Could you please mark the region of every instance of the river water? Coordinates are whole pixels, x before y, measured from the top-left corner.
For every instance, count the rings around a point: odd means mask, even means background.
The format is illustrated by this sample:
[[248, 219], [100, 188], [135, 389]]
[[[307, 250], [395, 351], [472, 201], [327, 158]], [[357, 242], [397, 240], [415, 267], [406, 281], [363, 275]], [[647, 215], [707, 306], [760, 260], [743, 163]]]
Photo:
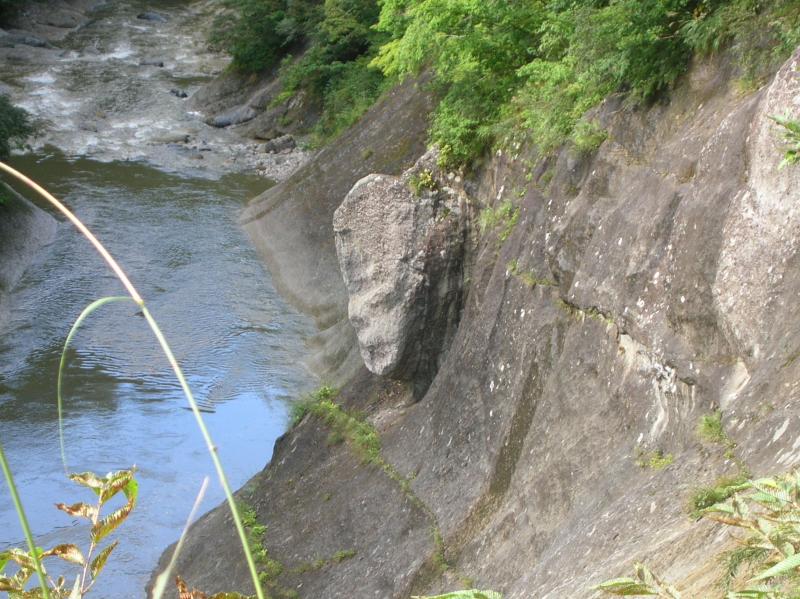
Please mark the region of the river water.
[[[10, 86], [14, 97], [47, 123], [35, 151], [10, 161], [65, 200], [100, 238], [130, 274], [171, 343], [197, 397], [215, 410], [205, 416], [232, 484], [237, 488], [267, 463], [276, 438], [286, 429], [289, 401], [315, 383], [302, 364], [312, 325], [286, 305], [271, 286], [270, 276], [235, 220], [245, 201], [268, 186], [270, 182], [247, 174], [249, 148], [226, 132], [207, 128], [168, 91], [176, 85], [191, 92], [225, 65], [223, 59], [204, 50], [192, 26], [200, 16], [186, 2], [158, 5], [170, 19], [164, 23], [139, 23], [135, 17], [145, 3], [109, 2], [96, 21], [51, 50], [30, 50], [27, 59], [0, 64], [0, 77]], [[121, 542], [91, 595], [98, 598], [143, 597], [145, 585], [162, 551], [178, 537], [204, 476], [213, 478], [203, 506], [205, 512], [223, 499], [192, 415], [143, 318], [131, 303], [109, 304], [91, 316], [75, 338], [66, 373], [64, 434], [70, 470], [103, 472], [137, 465], [140, 485], [139, 505], [115, 535]], [[59, 454], [55, 391], [58, 362], [65, 335], [82, 309], [95, 299], [124, 291], [89, 245], [62, 221], [55, 241], [40, 252], [8, 301], [0, 337], [0, 438], [13, 468], [38, 544], [45, 547], [71, 542], [86, 548], [87, 527], [52, 507], [55, 502], [91, 501], [84, 491], [65, 478]], [[0, 485], [0, 550], [24, 542], [5, 485]], [[191, 132], [190, 144], [147, 142], [180, 126]], [[139, 66], [155, 53], [172, 65], [165, 70]], [[207, 148], [200, 160], [197, 145]]]

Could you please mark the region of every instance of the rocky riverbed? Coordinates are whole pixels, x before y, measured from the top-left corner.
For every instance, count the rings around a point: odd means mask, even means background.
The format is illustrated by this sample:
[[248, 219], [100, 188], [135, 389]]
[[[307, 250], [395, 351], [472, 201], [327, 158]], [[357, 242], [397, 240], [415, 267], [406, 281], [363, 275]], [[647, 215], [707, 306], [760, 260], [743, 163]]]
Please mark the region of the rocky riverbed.
[[58, 0], [31, 4], [8, 30], [0, 30], [0, 90], [33, 115], [41, 130], [31, 144], [36, 150], [51, 144], [69, 156], [81, 156], [103, 161], [122, 160], [143, 160], [163, 169], [215, 177], [224, 172], [251, 172], [275, 180], [283, 179], [307, 159], [310, 154], [293, 141], [276, 144], [253, 138], [244, 128], [231, 127], [242, 120], [220, 122], [218, 115], [207, 115], [207, 103], [193, 97], [198, 90], [225, 70], [230, 59], [208, 47], [207, 33], [219, 10], [217, 2], [166, 2], [153, 9], [150, 3], [138, 1]]

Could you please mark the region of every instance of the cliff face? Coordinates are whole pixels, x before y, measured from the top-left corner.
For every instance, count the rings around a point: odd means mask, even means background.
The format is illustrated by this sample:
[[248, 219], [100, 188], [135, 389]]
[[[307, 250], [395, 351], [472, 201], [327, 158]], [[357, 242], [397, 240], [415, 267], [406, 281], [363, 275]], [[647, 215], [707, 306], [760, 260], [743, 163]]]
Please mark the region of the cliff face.
[[[292, 589], [304, 597], [397, 597], [458, 587], [468, 577], [475, 586], [503, 591], [507, 598], [592, 597], [591, 585], [628, 572], [634, 559], [646, 562], [694, 598], [712, 587], [718, 568], [711, 557], [731, 540], [715, 525], [688, 519], [685, 501], [691, 490], [747, 466], [755, 475], [783, 472], [800, 461], [800, 359], [800, 268], [800, 169], [780, 169], [780, 135], [770, 115], [800, 116], [800, 55], [798, 51], [764, 90], [742, 96], [723, 64], [697, 64], [668, 103], [634, 111], [611, 97], [596, 112], [610, 136], [593, 156], [579, 156], [568, 150], [544, 162], [526, 148], [496, 154], [469, 182], [430, 169], [430, 193], [453, 193], [463, 198], [461, 226], [438, 238], [445, 259], [455, 234], [480, 239], [465, 255], [463, 307], [438, 311], [437, 326], [458, 327], [434, 360], [440, 365], [425, 395], [415, 402], [413, 380], [391, 381], [360, 368], [348, 376], [338, 401], [349, 414], [363, 413], [381, 437], [380, 455], [331, 435], [331, 420], [309, 416], [277, 442], [273, 462], [241, 492], [268, 527], [265, 545], [284, 570], [272, 583], [275, 594]], [[356, 179], [370, 172], [396, 174], [403, 165], [395, 142], [420, 94], [406, 90], [403, 114], [389, 101], [285, 184], [272, 189], [249, 209], [245, 220], [289, 294], [328, 329], [326, 354], [334, 365], [358, 363], [351, 326], [343, 318], [348, 298], [339, 274], [333, 239], [332, 214]], [[195, 525], [176, 569], [191, 583], [208, 591], [249, 588], [226, 508], [216, 509]], [[698, 420], [720, 408], [725, 430], [737, 445], [733, 454], [697, 438]], [[345, 209], [336, 230], [358, 230], [364, 214]], [[428, 288], [438, 280], [425, 266], [438, 254], [428, 250], [419, 269]], [[357, 159], [367, 135], [376, 141], [369, 158]], [[362, 353], [383, 338], [359, 338]], [[352, 549], [351, 559], [315, 562]], [[414, 128], [413, 148], [420, 148], [421, 128]], [[360, 201], [389, 202], [377, 192]]]
[[3, 318], [3, 305], [5, 298], [11, 291], [33, 259], [40, 248], [54, 240], [57, 224], [55, 219], [18, 194], [12, 188], [0, 182], [0, 194], [4, 200], [0, 204], [0, 322]]

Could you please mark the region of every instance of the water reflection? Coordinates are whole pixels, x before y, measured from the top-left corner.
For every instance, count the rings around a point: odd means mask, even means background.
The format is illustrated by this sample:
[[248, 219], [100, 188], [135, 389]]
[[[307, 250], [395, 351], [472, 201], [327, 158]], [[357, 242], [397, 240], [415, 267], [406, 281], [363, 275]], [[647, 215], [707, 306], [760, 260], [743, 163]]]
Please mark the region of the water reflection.
[[[239, 485], [267, 463], [275, 438], [283, 432], [287, 420], [285, 400], [313, 384], [301, 363], [310, 324], [287, 307], [276, 294], [265, 269], [235, 221], [242, 202], [262, 189], [265, 181], [233, 174], [215, 182], [166, 174], [137, 163], [100, 163], [87, 160], [68, 161], [56, 152], [16, 159], [13, 164], [59, 194], [96, 233], [128, 271], [166, 332], [198, 398], [217, 409], [206, 417], [233, 485]], [[108, 304], [91, 316], [74, 340], [65, 380], [65, 432], [70, 469], [102, 472], [137, 464], [141, 486], [139, 507], [120, 531], [122, 542], [103, 576], [104, 584], [92, 594], [97, 597], [142, 597], [144, 584], [161, 551], [177, 537], [204, 475], [214, 472], [191, 413], [183, 409], [185, 401], [143, 319], [131, 303]], [[53, 508], [53, 502], [86, 500], [80, 489], [65, 479], [59, 459], [54, 387], [62, 343], [72, 323], [84, 307], [101, 296], [121, 294], [122, 289], [90, 247], [62, 222], [55, 242], [39, 254], [8, 302], [9, 315], [0, 339], [0, 437], [16, 474], [38, 543], [44, 545], [85, 540], [79, 524]], [[5, 490], [0, 485], [0, 547], [21, 542], [21, 534]], [[207, 510], [223, 498], [217, 484], [212, 484], [204, 506]]]

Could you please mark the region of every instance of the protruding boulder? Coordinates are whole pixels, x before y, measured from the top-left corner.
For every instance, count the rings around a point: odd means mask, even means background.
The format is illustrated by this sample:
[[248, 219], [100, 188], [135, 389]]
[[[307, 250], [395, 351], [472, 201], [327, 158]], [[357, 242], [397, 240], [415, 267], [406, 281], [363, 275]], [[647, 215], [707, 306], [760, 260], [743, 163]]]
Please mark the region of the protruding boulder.
[[247, 105], [244, 105], [233, 108], [211, 118], [206, 121], [210, 126], [222, 128], [242, 123], [251, 120], [258, 114], [256, 110]]
[[455, 330], [461, 309], [467, 234], [465, 201], [458, 193], [442, 184], [435, 165], [435, 153], [428, 153], [401, 177], [371, 174], [356, 183], [334, 215], [334, 227], [338, 259], [349, 297], [348, 316], [357, 333], [360, 351], [366, 366], [371, 372], [400, 379], [413, 379], [422, 392], [431, 381]]
[[288, 135], [282, 135], [268, 141], [263, 146], [263, 151], [266, 153], [280, 153], [294, 149], [296, 146], [296, 142], [293, 136], [286, 134]]

